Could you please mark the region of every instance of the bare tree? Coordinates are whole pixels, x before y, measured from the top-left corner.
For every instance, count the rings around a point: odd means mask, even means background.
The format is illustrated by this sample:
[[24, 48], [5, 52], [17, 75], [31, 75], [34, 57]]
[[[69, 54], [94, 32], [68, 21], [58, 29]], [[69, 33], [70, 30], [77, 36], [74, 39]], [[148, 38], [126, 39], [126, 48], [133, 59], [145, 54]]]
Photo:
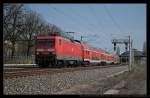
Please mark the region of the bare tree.
[[25, 47], [20, 47], [25, 49], [26, 49], [26, 51], [27, 57], [30, 53], [30, 50], [33, 46], [34, 48], [34, 43], [35, 39], [34, 39], [36, 34], [43, 34], [43, 33], [47, 34], [53, 32], [62, 32], [62, 30], [58, 27], [56, 25], [47, 23], [41, 16], [41, 15], [33, 11], [29, 10], [22, 4], [4, 4], [3, 9], [3, 36], [4, 42], [7, 41], [9, 41], [11, 44], [11, 49], [12, 51], [11, 56], [14, 56], [15, 50], [15, 45], [22, 45]]
[[26, 42], [27, 46], [27, 55], [28, 57], [31, 48], [34, 47], [34, 43], [35, 39], [34, 40], [35, 36], [34, 35], [38, 34], [36, 33], [41, 34], [47, 34], [51, 32], [61, 32], [62, 30], [58, 27], [55, 25], [50, 24], [48, 23], [44, 20], [43, 19], [38, 13], [31, 11], [30, 11], [25, 18], [24, 24], [25, 24], [23, 29], [22, 30], [23, 34], [21, 35], [23, 40], [25, 40], [27, 43]]
[[11, 49], [12, 51], [11, 56], [13, 56], [15, 51], [15, 46], [16, 42], [19, 38], [20, 32], [21, 34], [20, 30], [21, 32], [21, 26], [23, 25], [22, 23], [22, 19], [24, 18], [22, 18], [24, 15], [24, 11], [23, 4], [4, 4], [3, 15], [3, 38], [4, 40], [2, 41], [6, 41], [6, 40], [11, 42], [11, 46], [12, 44]]
[[29, 55], [29, 53], [32, 46], [33, 48], [34, 44], [34, 38], [37, 32], [38, 32], [38, 28], [39, 26], [38, 25], [41, 21], [40, 17], [38, 17], [38, 14], [36, 12], [30, 11], [25, 18], [24, 23], [25, 24], [23, 29], [22, 30], [23, 34], [21, 35], [21, 39], [25, 41], [26, 41], [27, 47], [27, 53], [26, 51], [27, 55], [28, 57]]
[[39, 31], [38, 29], [39, 34], [48, 34], [52, 32], [63, 32], [63, 30], [60, 30], [62, 29], [57, 26], [56, 25], [45, 22], [41, 22], [41, 24], [39, 26]]
[[63, 32], [59, 27], [55, 25], [51, 25], [50, 30], [52, 32]]

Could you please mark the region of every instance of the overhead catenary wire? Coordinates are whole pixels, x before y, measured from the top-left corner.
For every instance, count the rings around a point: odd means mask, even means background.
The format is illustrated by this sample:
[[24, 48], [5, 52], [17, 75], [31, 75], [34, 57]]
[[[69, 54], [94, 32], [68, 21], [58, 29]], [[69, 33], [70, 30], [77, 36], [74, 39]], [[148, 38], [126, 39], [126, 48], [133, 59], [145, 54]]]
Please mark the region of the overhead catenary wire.
[[[96, 17], [97, 21], [96, 21], [99, 26], [102, 30], [104, 32], [105, 30], [103, 28], [101, 20], [99, 20], [98, 16], [93, 8], [94, 7], [88, 6], [89, 9], [93, 16]], [[101, 33], [105, 39], [109, 39], [108, 38], [105, 34], [104, 36], [104, 33]], [[102, 31], [97, 30], [100, 32]], [[97, 29], [98, 29], [98, 28], [97, 27]]]
[[120, 27], [111, 14], [107, 6], [105, 5], [104, 4], [104, 8], [106, 12], [112, 21], [113, 23], [119, 31], [119, 32], [123, 32], [122, 31]]
[[101, 20], [99, 20], [98, 16], [93, 8], [94, 7], [92, 7], [88, 5], [87, 6], [88, 8], [91, 13], [94, 13], [92, 15], [96, 17], [97, 21], [96, 21], [98, 25], [99, 25], [102, 30], [103, 28]]
[[[96, 30], [97, 34], [99, 32], [102, 32], [97, 29], [100, 27], [96, 27], [99, 26], [94, 23], [90, 21], [89, 20], [86, 15], [84, 18], [82, 15], [77, 13], [76, 17], [79, 17], [80, 20], [81, 18], [83, 22], [83, 19], [85, 24], [86, 22], [86, 26], [87, 25], [92, 28], [92, 32], [95, 30]], [[100, 37], [98, 35], [94, 36], [96, 35], [88, 35], [88, 39], [89, 37], [96, 38], [94, 37]], [[71, 11], [75, 13], [76, 10]], [[92, 40], [92, 42], [96, 40], [95, 38], [94, 40]], [[106, 36], [105, 40], [107, 38], [108, 39]], [[71, 9], [72, 8], [68, 9], [71, 10]], [[91, 43], [91, 38], [90, 41]], [[96, 29], [94, 29], [95, 27]], [[86, 38], [85, 36], [84, 38]], [[86, 40], [88, 41], [90, 40]], [[97, 40], [96, 42], [98, 42]], [[97, 18], [97, 17], [96, 16], [96, 18]], [[88, 25], [88, 24], [89, 24], [90, 25]], [[105, 37], [105, 36], [104, 35], [104, 37]]]
[[[51, 6], [51, 10], [56, 13], [60, 14], [62, 16], [65, 18], [66, 18], [65, 14], [62, 14], [62, 11], [61, 14], [60, 13], [60, 11], [54, 7]], [[77, 24], [79, 30], [82, 31], [82, 30]], [[56, 19], [54, 15], [53, 18], [54, 21]], [[71, 21], [70, 23], [74, 23], [72, 24], [76, 25], [75, 23]], [[58, 13], [58, 11], [59, 11], [59, 12]], [[62, 18], [61, 17], [61, 19], [62, 19]], [[69, 19], [68, 18], [68, 20], [69, 20]]]
[[[51, 9], [57, 13], [59, 13], [61, 15], [66, 18], [67, 16], [68, 18], [71, 22], [72, 23], [78, 27], [78, 29], [79, 27], [82, 32], [83, 28], [83, 27], [89, 31], [93, 32], [93, 31], [97, 30], [97, 32], [102, 32], [98, 30], [97, 29], [99, 29], [94, 26], [97, 25], [95, 26], [99, 26], [94, 23], [94, 25], [88, 20], [88, 21], [84, 19], [86, 19], [88, 18], [83, 17], [83, 18], [80, 16], [82, 15], [76, 15], [72, 16], [72, 14], [67, 14], [61, 9], [59, 9], [53, 6], [50, 6]], [[108, 37], [103, 36], [104, 39], [107, 39]], [[78, 19], [75, 17], [81, 17]], [[79, 19], [81, 20], [82, 19], [82, 21], [78, 21], [80, 20]], [[85, 20], [84, 23], [83, 20], [84, 20]], [[99, 23], [98, 23], [99, 25], [101, 24]], [[104, 35], [103, 32], [102, 34]], [[96, 29], [94, 29], [95, 27]], [[81, 25], [83, 26], [80, 26]]]
[[[86, 29], [87, 29], [92, 32], [96, 29], [94, 29], [96, 27], [91, 27], [94, 25], [89, 26], [88, 24], [90, 24], [85, 22], [87, 22], [86, 19], [84, 23], [87, 23], [85, 24], [93, 29], [91, 29], [90, 29], [86, 27]], [[66, 16], [65, 17], [66, 14], [61, 10], [56, 9], [58, 8], [53, 7], [53, 10], [54, 8], [56, 12], [56, 10], [60, 12], [58, 13], [62, 13], [60, 14], [64, 16], [65, 18]], [[74, 21], [75, 20], [76, 20], [74, 17], [68, 17]], [[81, 20], [80, 23], [77, 23], [78, 21], [75, 22], [78, 24], [76, 25], [81, 24]], [[91, 37], [91, 35], [89, 35], [87, 36]], [[82, 20], [84, 19], [82, 18], [81, 18]], [[83, 24], [82, 27], [83, 29]], [[77, 14], [76, 16], [78, 16]], [[52, 6], [51, 5], [51, 7], [52, 7]], [[97, 36], [96, 35], [96, 37], [97, 37]]]
[[[105, 32], [104, 26], [103, 26], [102, 21], [100, 20], [100, 18], [99, 18], [100, 16], [98, 16], [99, 14], [95, 10], [93, 6], [90, 5], [87, 5], [88, 8], [92, 16], [93, 15], [95, 19], [97, 19], [97, 21], [95, 23], [97, 23], [98, 28], [97, 28], [99, 32], [101, 32], [101, 37], [102, 39], [105, 39], [105, 42], [106, 40], [110, 40], [108, 36], [106, 33], [104, 33]], [[97, 40], [96, 43], [100, 43]], [[100, 28], [101, 30], [99, 30]], [[99, 27], [101, 27], [99, 28]], [[100, 41], [101, 42], [101, 41]], [[102, 43], [101, 44], [102, 44]]]
[[[75, 25], [81, 28], [81, 26], [78, 25], [83, 23], [81, 23], [81, 22], [76, 20], [76, 19], [72, 17], [67, 14], [67, 17], [68, 15], [70, 20], [71, 18], [73, 24], [74, 22]], [[63, 15], [66, 19], [66, 15], [62, 10], [55, 8], [57, 7], [51, 6], [50, 7], [57, 12], [62, 13], [59, 15]], [[92, 32], [92, 30], [86, 27], [86, 29], [87, 29]], [[82, 28], [83, 28], [84, 25], [82, 25]], [[75, 24], [75, 23], [76, 23], [77, 24]]]
[[[76, 17], [80, 17], [78, 18], [84, 20], [84, 24], [85, 22], [87, 26], [89, 26], [92, 30], [92, 31], [96, 30], [97, 34], [99, 32], [95, 29], [93, 29], [97, 27], [96, 26], [98, 25], [92, 24], [92, 21], [91, 23], [87, 17], [84, 17], [78, 13], [77, 13]], [[88, 37], [100, 37], [97, 35], [88, 35]], [[72, 12], [74, 12], [75, 14], [75, 12], [74, 8]], [[71, 9], [72, 8], [68, 9], [71, 10]], [[88, 24], [89, 24], [90, 25], [88, 25]]]
[[[106, 5], [103, 5], [106, 12], [112, 21], [112, 22], [120, 33], [123, 32], [120, 26], [116, 21], [114, 18]], [[112, 34], [111, 35], [113, 38]], [[117, 35], [118, 37], [118, 34]]]
[[[92, 24], [92, 22], [90, 22], [88, 18], [86, 17], [88, 16], [83, 17], [81, 14], [77, 13], [76, 17], [80, 17], [78, 19], [82, 20], [83, 21], [84, 19], [84, 24], [91, 28], [92, 31], [95, 31], [94, 27], [95, 28], [96, 28], [95, 24]], [[75, 13], [77, 11], [75, 10], [71, 11]], [[70, 8], [69, 10], [71, 10]]]

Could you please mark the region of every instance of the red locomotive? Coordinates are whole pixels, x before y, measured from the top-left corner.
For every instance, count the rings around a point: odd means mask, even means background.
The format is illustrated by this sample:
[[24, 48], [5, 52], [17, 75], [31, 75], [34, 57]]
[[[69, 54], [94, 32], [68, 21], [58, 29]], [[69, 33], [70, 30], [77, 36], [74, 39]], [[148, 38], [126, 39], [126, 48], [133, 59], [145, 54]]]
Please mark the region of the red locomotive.
[[119, 61], [119, 57], [116, 55], [111, 54], [100, 49], [94, 48], [77, 40], [74, 40], [66, 36], [62, 35], [62, 33], [57, 32], [46, 35], [37, 35], [36, 38], [36, 42], [35, 40], [36, 46], [36, 52], [35, 50], [36, 58], [36, 64], [37, 64], [42, 67], [46, 67], [51, 66], [51, 67], [56, 66], [61, 67], [65, 65], [69, 66], [72, 65], [76, 66], [81, 64], [83, 65], [87, 65], [91, 63], [96, 64], [116, 63], [120, 62]]

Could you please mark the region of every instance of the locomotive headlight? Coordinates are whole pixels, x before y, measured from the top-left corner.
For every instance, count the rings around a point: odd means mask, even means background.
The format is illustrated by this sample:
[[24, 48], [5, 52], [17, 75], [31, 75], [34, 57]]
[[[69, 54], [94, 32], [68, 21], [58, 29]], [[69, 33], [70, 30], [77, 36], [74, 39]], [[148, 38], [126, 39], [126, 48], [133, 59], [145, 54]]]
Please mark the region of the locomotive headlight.
[[36, 52], [37, 55], [39, 55], [39, 52]]
[[53, 49], [47, 49], [47, 51], [52, 52], [56, 51]]
[[44, 49], [37, 49], [37, 51], [44, 51]]
[[47, 51], [51, 51], [51, 49], [47, 49]]
[[52, 54], [55, 54], [55, 51], [52, 51]]

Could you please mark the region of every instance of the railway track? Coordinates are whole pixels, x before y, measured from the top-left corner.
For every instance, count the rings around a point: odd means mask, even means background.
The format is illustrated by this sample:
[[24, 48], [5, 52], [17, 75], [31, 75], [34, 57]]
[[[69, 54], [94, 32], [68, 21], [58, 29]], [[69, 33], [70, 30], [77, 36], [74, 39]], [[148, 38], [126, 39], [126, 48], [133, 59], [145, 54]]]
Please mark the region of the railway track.
[[100, 68], [116, 67], [121, 66], [126, 66], [124, 65], [108, 65], [106, 66], [95, 66], [83, 67], [79, 67], [63, 68], [40, 68], [34, 67], [26, 68], [28, 67], [24, 68], [26, 67], [21, 68], [20, 66], [17, 70], [17, 67], [13, 68], [5, 69], [4, 67], [3, 74], [3, 78], [5, 79], [9, 79], [22, 77], [35, 76], [42, 75], [51, 74], [49, 75], [54, 74], [68, 72], [70, 72], [82, 70], [90, 70]]

